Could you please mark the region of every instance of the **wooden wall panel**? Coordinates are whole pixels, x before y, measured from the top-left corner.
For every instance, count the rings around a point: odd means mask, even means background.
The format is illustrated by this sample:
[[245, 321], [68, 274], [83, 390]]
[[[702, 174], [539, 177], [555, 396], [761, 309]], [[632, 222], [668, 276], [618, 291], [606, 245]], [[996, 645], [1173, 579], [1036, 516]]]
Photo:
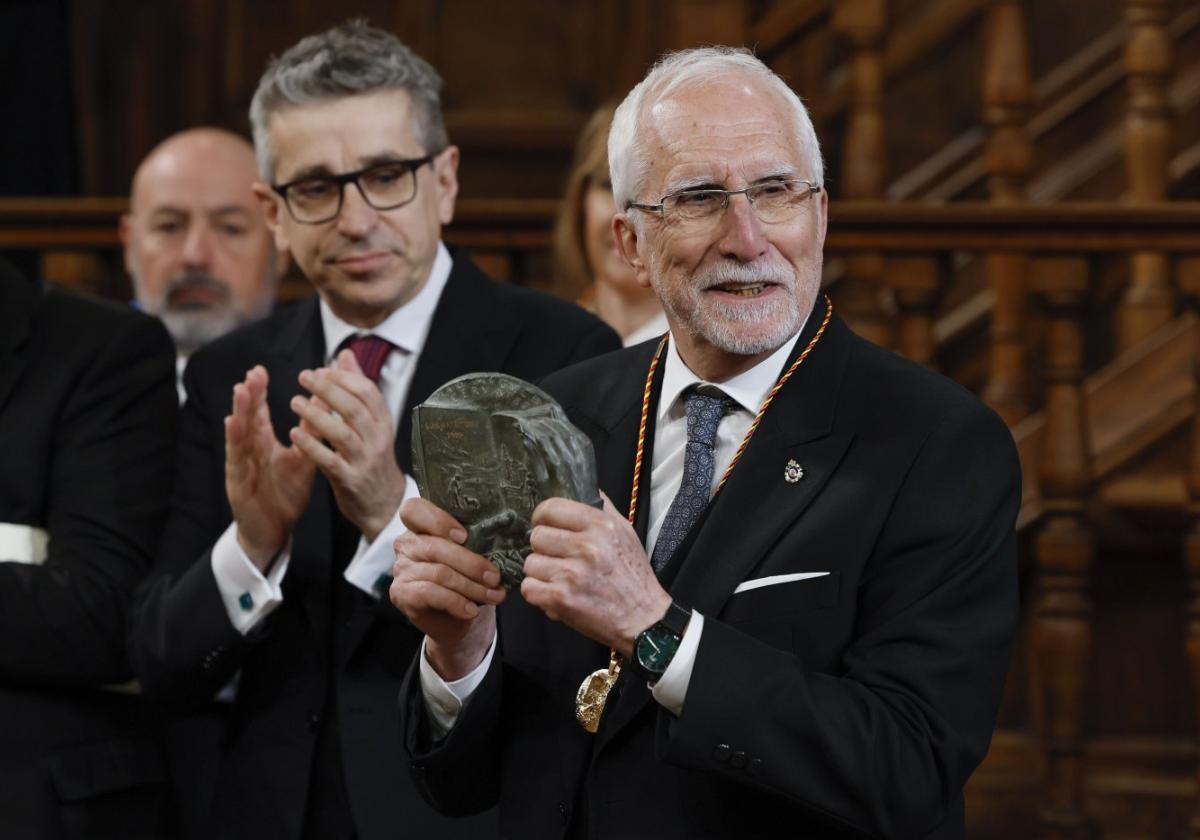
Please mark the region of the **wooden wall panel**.
[[[438, 68], [445, 80], [444, 110], [452, 141], [463, 147], [463, 195], [481, 197], [556, 197], [577, 133], [592, 110], [604, 101], [620, 98], [663, 50], [700, 41], [741, 41], [745, 12], [741, 0], [676, 0], [648, 5], [631, 0], [600, 0], [590, 3], [513, 0], [500, 5], [484, 0], [358, 1], [352, 13], [390, 30]], [[70, 40], [77, 59], [75, 78], [84, 193], [95, 195], [125, 194], [134, 168], [147, 151], [168, 134], [196, 124], [218, 124], [248, 134], [247, 110], [255, 85], [269, 59], [302, 38], [348, 18], [346, 7], [332, 0], [180, 0], [172, 4], [143, 0], [78, 0], [71, 6]]]

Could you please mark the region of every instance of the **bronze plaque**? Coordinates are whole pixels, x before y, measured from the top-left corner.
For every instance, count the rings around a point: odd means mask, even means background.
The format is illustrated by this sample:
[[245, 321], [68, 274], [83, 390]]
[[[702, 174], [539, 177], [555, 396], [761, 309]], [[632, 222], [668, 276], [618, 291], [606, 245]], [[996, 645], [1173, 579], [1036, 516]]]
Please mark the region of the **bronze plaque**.
[[467, 547], [495, 563], [506, 587], [518, 586], [523, 577], [523, 563], [529, 552], [530, 521], [534, 508], [545, 498], [560, 497], [600, 506], [595, 457], [589, 438], [569, 422], [562, 408], [547, 394], [521, 379], [500, 373], [473, 373], [454, 379], [435, 391], [425, 402], [414, 408], [412, 450], [415, 477], [422, 496], [451, 514], [468, 529]]

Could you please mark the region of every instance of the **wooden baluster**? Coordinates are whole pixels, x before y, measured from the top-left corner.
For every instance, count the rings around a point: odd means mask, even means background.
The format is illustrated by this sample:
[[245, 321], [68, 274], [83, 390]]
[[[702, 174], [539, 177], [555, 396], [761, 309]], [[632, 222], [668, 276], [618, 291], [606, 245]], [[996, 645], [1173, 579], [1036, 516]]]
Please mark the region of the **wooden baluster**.
[[[1192, 525], [1185, 538], [1183, 549], [1187, 586], [1187, 626], [1185, 647], [1191, 673], [1191, 697], [1196, 716], [1200, 721], [1200, 361], [1192, 363], [1194, 382], [1189, 461], [1186, 479]], [[1192, 312], [1200, 316], [1200, 256], [1180, 259], [1178, 269], [1178, 285]], [[1194, 799], [1189, 825], [1189, 838], [1200, 840], [1200, 795]], [[1195, 360], [1200, 360], [1200, 330], [1196, 330]], [[1193, 769], [1196, 786], [1200, 789], [1200, 760]], [[1200, 737], [1197, 737], [1197, 755], [1200, 755]]]
[[[1125, 64], [1130, 78], [1124, 140], [1125, 163], [1129, 202], [1138, 204], [1162, 201], [1168, 197], [1172, 125], [1167, 83], [1172, 64], [1171, 41], [1167, 28], [1168, 0], [1125, 0], [1125, 15], [1130, 29], [1125, 51]], [[1164, 253], [1138, 252], [1131, 257], [1129, 284], [1118, 309], [1115, 327], [1117, 349], [1125, 351], [1173, 318], [1174, 304], [1168, 261]]]
[[[842, 196], [847, 199], [883, 199], [886, 173], [886, 150], [882, 102], [884, 73], [882, 49], [887, 11], [885, 0], [840, 0], [833, 7], [832, 28], [849, 41], [851, 49], [850, 70], [851, 102], [847, 119], [843, 149]], [[884, 297], [883, 271], [884, 263], [881, 253], [849, 255], [845, 261], [845, 273], [836, 292], [838, 309], [856, 331], [868, 339], [884, 346], [890, 345], [892, 338]]]
[[[988, 9], [985, 30], [985, 52], [982, 87], [983, 117], [990, 130], [984, 157], [992, 203], [1010, 205], [1024, 201], [1024, 188], [1033, 164], [1033, 148], [1024, 124], [1033, 99], [1024, 11], [1020, 0], [994, 0]], [[1028, 258], [1021, 253], [997, 252], [986, 255], [986, 275], [994, 296], [990, 334], [988, 379], [982, 394], [985, 400], [1011, 425], [1028, 412], [1024, 326], [1027, 321], [1025, 279], [1029, 270]]]
[[897, 349], [907, 357], [922, 364], [933, 367], [936, 350], [936, 342], [933, 329], [934, 312], [940, 293], [940, 265], [936, 257], [917, 256], [913, 257], [893, 257], [886, 262], [888, 282], [894, 293], [898, 312]]
[[1043, 838], [1079, 840], [1087, 834], [1082, 807], [1083, 769], [1083, 696], [1092, 638], [1090, 584], [1095, 542], [1083, 508], [1091, 486], [1090, 451], [1084, 410], [1083, 375], [1083, 320], [1089, 288], [1088, 264], [1081, 257], [1035, 259], [1032, 274], [1034, 289], [1046, 310], [1045, 427], [1039, 460], [1039, 476], [1046, 518], [1035, 540], [1036, 581], [1032, 605], [1030, 682], [1032, 708], [1046, 755], [1045, 805], [1040, 814]]

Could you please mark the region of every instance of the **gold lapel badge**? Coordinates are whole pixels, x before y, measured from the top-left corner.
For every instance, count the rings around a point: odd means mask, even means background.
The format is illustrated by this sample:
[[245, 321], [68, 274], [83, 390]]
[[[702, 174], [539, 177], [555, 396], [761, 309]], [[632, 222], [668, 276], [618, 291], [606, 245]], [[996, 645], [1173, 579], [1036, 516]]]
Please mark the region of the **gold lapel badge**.
[[785, 481], [791, 484], [797, 483], [804, 475], [804, 470], [802, 466], [793, 459], [789, 459], [785, 467], [784, 476]]

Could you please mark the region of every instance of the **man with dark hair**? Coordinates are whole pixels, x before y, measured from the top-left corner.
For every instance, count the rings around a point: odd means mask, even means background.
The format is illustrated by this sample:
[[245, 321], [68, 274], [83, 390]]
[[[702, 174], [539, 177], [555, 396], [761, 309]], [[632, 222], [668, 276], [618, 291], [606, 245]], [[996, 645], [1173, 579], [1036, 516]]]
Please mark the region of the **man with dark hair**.
[[127, 616], [134, 588], [149, 569], [167, 511], [172, 474], [177, 411], [170, 337], [159, 322], [126, 306], [96, 300], [26, 279], [0, 260], [0, 524], [0, 835], [24, 839], [158, 837], [164, 835], [167, 800], [161, 754], [147, 726], [149, 708], [132, 689], [125, 645]]
[[141, 594], [133, 640], [134, 664], [148, 692], [167, 703], [200, 703], [239, 674], [212, 812], [211, 836], [302, 838], [452, 837], [494, 830], [494, 820], [449, 821], [426, 807], [408, 780], [399, 745], [395, 705], [401, 678], [421, 636], [386, 599], [399, 502], [418, 493], [410, 476], [411, 409], [445, 381], [467, 372], [497, 369], [529, 380], [618, 345], [615, 333], [569, 304], [487, 279], [464, 254], [441, 243], [441, 227], [451, 221], [457, 190], [458, 150], [447, 141], [440, 111], [440, 77], [393, 36], [357, 21], [300, 41], [269, 65], [252, 100], [251, 117], [262, 183], [255, 185], [276, 240], [314, 285], [318, 295], [209, 345], [188, 363], [177, 490], [156, 576]]
[[542, 383], [595, 446], [601, 487], [612, 500], [601, 510], [560, 498], [538, 506], [519, 599], [496, 589], [490, 564], [465, 548], [462, 526], [423, 498], [405, 503], [391, 598], [427, 636], [402, 697], [404, 734], [415, 780], [440, 811], [460, 815], [499, 804], [502, 831], [510, 837], [665, 838], [883, 837], [960, 838], [964, 835], [963, 785], [986, 751], [995, 720], [1017, 616], [1014, 522], [1020, 498], [1016, 450], [1004, 423], [959, 386], [853, 336], [819, 292], [827, 212], [819, 147], [803, 103], [773, 72], [745, 50], [709, 48], [669, 55], [632, 91], [615, 115], [608, 143], [618, 246], [642, 283], [654, 288], [669, 319], [669, 336], [560, 371]]

